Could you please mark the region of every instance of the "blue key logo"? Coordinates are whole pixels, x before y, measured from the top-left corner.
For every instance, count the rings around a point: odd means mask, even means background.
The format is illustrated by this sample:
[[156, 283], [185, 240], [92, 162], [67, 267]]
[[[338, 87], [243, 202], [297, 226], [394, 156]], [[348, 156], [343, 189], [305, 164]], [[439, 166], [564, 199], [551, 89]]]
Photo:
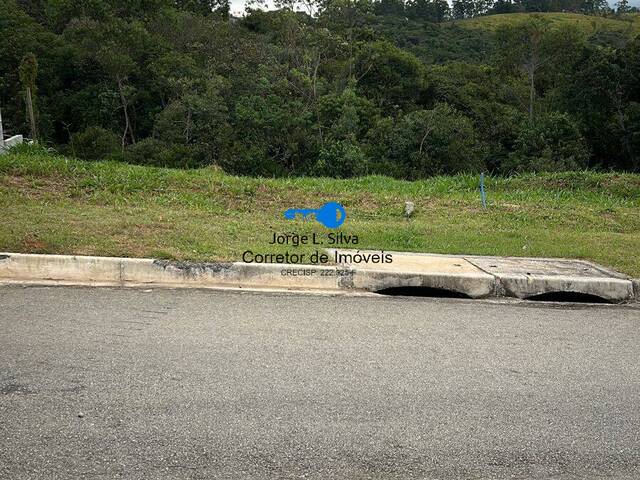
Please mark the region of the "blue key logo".
[[317, 209], [303, 209], [295, 208], [284, 211], [284, 217], [290, 220], [295, 219], [299, 213], [304, 219], [313, 214], [316, 221], [328, 228], [337, 228], [343, 224], [346, 218], [346, 212], [344, 208], [341, 204], [334, 202], [329, 202]]

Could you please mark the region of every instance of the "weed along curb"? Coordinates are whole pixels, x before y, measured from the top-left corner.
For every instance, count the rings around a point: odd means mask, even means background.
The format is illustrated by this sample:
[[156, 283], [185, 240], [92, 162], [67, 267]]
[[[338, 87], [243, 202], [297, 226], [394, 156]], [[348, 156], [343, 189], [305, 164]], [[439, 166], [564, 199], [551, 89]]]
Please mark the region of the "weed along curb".
[[447, 292], [454, 296], [473, 298], [498, 297], [536, 298], [570, 293], [613, 303], [638, 301], [640, 293], [640, 282], [588, 262], [575, 260], [537, 259], [394, 253], [394, 264], [385, 266], [339, 264], [335, 266], [231, 263], [198, 263], [145, 259], [80, 256], [0, 253], [0, 282], [28, 284], [115, 286], [144, 286], [198, 288], [222, 288], [277, 289], [346, 292], [401, 292], [408, 295], [412, 292]]

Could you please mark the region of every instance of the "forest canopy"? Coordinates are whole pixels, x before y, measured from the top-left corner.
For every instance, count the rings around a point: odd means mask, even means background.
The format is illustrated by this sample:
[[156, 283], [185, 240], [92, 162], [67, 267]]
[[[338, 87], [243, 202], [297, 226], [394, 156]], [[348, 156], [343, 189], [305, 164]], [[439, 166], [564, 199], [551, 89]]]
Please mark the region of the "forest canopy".
[[278, 10], [264, 11], [255, 3], [242, 18], [230, 16], [228, 3], [205, 0], [8, 0], [0, 13], [0, 105], [6, 131], [20, 133], [72, 156], [91, 160], [114, 159], [131, 163], [184, 168], [217, 165], [232, 173], [264, 176], [311, 175], [341, 177], [376, 174], [412, 179], [447, 173], [489, 171], [500, 175], [526, 171], [559, 171], [585, 169], [640, 171], [640, 17], [622, 0], [614, 11], [598, 0], [511, 1], [457, 0], [450, 5], [443, 0], [331, 0], [304, 3], [276, 2]]

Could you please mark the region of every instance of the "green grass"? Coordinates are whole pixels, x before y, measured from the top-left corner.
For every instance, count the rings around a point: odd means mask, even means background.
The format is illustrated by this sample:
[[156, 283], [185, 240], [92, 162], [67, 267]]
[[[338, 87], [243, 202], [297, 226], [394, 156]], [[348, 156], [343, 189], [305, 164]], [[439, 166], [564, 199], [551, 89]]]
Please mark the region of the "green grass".
[[[358, 248], [447, 253], [585, 258], [599, 262], [635, 276], [640, 276], [640, 175], [582, 172], [487, 179], [488, 207], [485, 211], [480, 204], [477, 176], [462, 175], [411, 182], [375, 177], [341, 180], [319, 178], [261, 179], [230, 176], [214, 168], [187, 171], [127, 165], [113, 162], [85, 162], [43, 153], [25, 151], [0, 157], [0, 251], [104, 255], [201, 260], [239, 260], [243, 251], [274, 252], [267, 243], [273, 232], [325, 233], [325, 228], [313, 222], [283, 220], [282, 211], [291, 207], [316, 207], [331, 199], [344, 203], [349, 216], [341, 231], [359, 236]], [[402, 216], [405, 199], [416, 203], [415, 216], [409, 221]], [[311, 247], [287, 247], [289, 251], [310, 252]]]
[[516, 13], [484, 16], [458, 21], [455, 22], [461, 26], [467, 28], [490, 30], [495, 30], [501, 25], [514, 23], [528, 16], [533, 15], [539, 16], [551, 22], [552, 25], [572, 25], [579, 29], [589, 33], [595, 33], [599, 31], [617, 31], [622, 33], [626, 32], [634, 35], [640, 33], [640, 14], [629, 14], [619, 17], [605, 17], [579, 14], [575, 13], [549, 12], [532, 14], [526, 13]]

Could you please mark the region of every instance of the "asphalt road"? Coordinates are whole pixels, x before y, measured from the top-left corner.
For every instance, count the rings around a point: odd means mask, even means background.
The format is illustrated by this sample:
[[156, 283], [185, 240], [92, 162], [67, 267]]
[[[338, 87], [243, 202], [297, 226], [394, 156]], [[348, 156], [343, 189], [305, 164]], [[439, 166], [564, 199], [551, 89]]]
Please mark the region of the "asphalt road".
[[0, 479], [132, 478], [254, 479], [269, 478], [348, 479], [453, 479], [550, 478], [555, 479], [640, 478], [640, 308], [614, 306], [560, 306], [456, 300], [311, 296], [201, 291], [23, 287], [0, 287]]

